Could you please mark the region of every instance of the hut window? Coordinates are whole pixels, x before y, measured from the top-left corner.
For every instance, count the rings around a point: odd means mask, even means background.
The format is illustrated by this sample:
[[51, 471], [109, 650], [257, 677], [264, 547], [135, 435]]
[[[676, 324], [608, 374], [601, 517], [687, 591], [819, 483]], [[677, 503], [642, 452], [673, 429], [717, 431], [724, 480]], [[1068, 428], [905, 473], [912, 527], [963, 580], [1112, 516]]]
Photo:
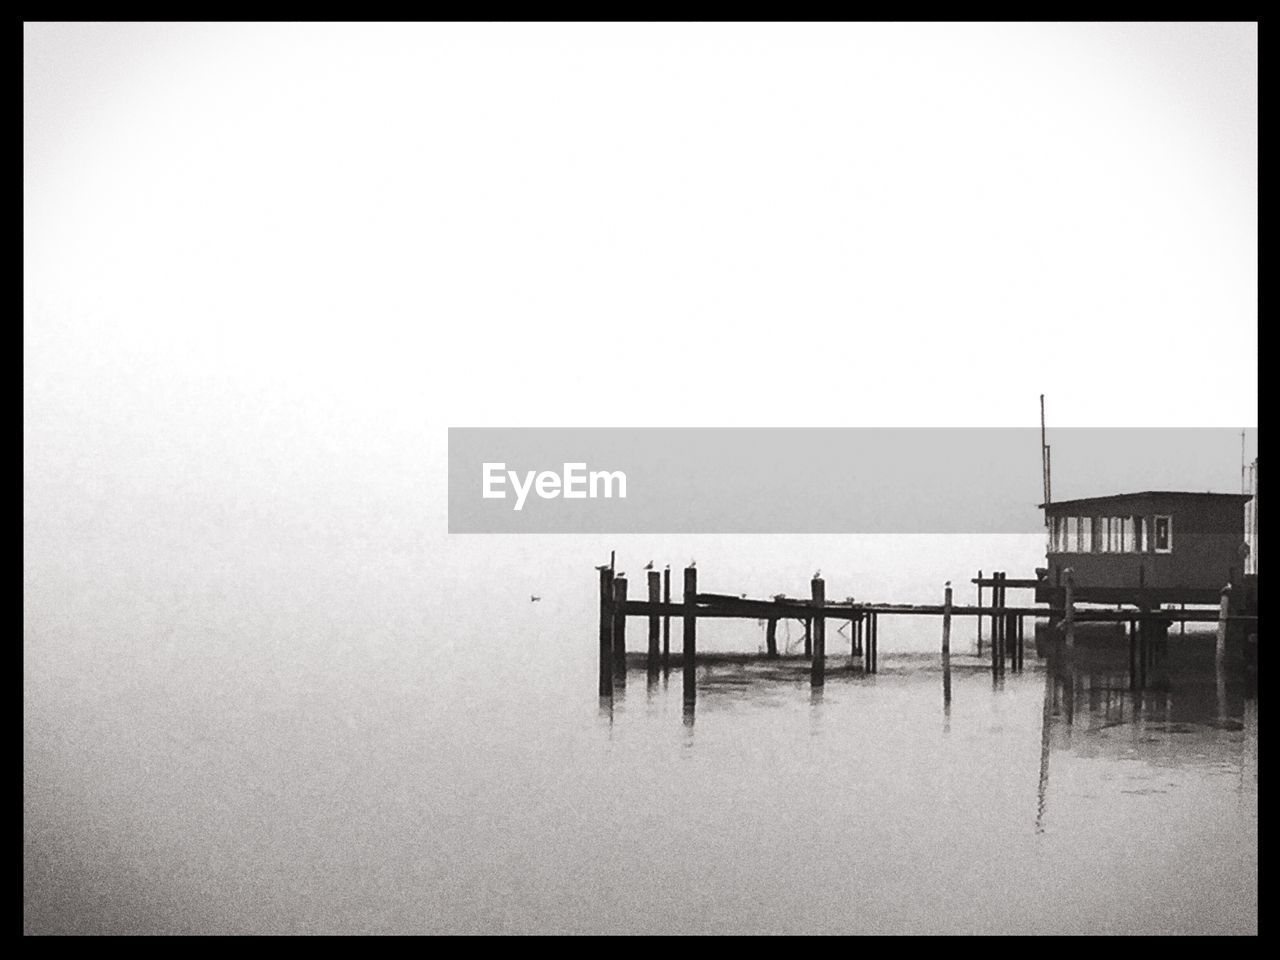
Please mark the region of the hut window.
[[1123, 552], [1125, 549], [1124, 522], [1124, 518], [1120, 517], [1111, 517], [1109, 525], [1109, 548], [1111, 552]]
[[1153, 524], [1153, 546], [1156, 553], [1167, 553], [1172, 551], [1172, 516], [1155, 516]]
[[1133, 552], [1137, 549], [1135, 543], [1135, 526], [1133, 517], [1125, 517], [1120, 518], [1121, 530], [1121, 546], [1120, 548], [1122, 552]]
[[1138, 552], [1146, 552], [1148, 548], [1148, 541], [1147, 518], [1142, 516], [1135, 516], [1133, 519], [1135, 538], [1135, 544], [1134, 549]]
[[1079, 547], [1079, 518], [1073, 517], [1066, 517], [1062, 519], [1064, 533], [1062, 547], [1065, 552], [1076, 552]]
[[1079, 519], [1079, 551], [1085, 553], [1092, 552], [1094, 540], [1093, 532], [1094, 518], [1084, 517]]

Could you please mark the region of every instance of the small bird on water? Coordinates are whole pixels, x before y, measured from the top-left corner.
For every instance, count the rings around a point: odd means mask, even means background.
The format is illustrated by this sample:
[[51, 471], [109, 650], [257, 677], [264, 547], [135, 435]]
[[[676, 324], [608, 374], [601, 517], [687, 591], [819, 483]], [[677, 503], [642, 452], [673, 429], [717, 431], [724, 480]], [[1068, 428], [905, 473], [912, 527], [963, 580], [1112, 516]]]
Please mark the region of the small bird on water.
[[530, 600], [532, 602], [539, 602], [542, 598], [536, 595], [531, 595]]

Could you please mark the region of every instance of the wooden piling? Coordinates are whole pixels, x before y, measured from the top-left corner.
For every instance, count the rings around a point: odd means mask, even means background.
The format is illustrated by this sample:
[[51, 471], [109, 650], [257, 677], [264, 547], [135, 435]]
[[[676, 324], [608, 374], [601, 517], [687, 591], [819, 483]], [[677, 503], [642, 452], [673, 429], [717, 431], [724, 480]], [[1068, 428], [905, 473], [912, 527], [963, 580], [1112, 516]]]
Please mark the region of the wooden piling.
[[1025, 651], [1025, 616], [1019, 614], [1017, 622], [1017, 665], [1016, 669], [1021, 673], [1024, 667]]
[[1137, 628], [1136, 621], [1130, 620], [1128, 624], [1129, 656], [1129, 686], [1131, 690], [1137, 688]]
[[600, 602], [599, 625], [599, 697], [613, 697], [613, 643], [612, 624], [613, 618], [612, 605], [613, 581], [611, 569], [603, 566], [599, 571], [599, 598]]
[[998, 677], [999, 671], [999, 661], [1000, 657], [998, 627], [998, 572], [993, 572], [990, 598], [989, 631], [988, 639], [992, 661], [993, 675]]
[[683, 579], [684, 601], [683, 632], [683, 692], [686, 703], [693, 701], [696, 697], [696, 613], [697, 575], [696, 568], [691, 566], [684, 569]]
[[628, 583], [626, 577], [615, 577], [613, 582], [614, 590], [613, 643], [615, 674], [624, 684], [626, 679], [626, 622], [625, 605], [627, 601]]
[[[983, 627], [982, 629], [983, 617], [977, 616], [977, 654], [981, 657], [983, 645]], [[980, 609], [982, 605], [983, 588], [982, 583], [983, 573], [979, 569], [977, 578], [978, 582], [977, 593], [977, 605]]]
[[[660, 652], [659, 639], [660, 622], [657, 614], [651, 614], [648, 619], [648, 658], [647, 667], [650, 672], [654, 672], [658, 669]], [[660, 602], [661, 590], [661, 574], [655, 570], [650, 570], [647, 574], [648, 598], [650, 603], [655, 605]]]
[[942, 654], [945, 664], [949, 664], [951, 623], [952, 615], [952, 587], [950, 581], [947, 581], [944, 590], [942, 633]]
[[811, 686], [822, 686], [825, 682], [825, 618], [820, 611], [825, 603], [825, 582], [820, 578], [814, 578], [811, 582], [811, 597], [816, 610], [813, 619], [814, 628], [813, 633], [813, 652], [811, 668]]
[[942, 629], [942, 658], [944, 689], [944, 707], [949, 707], [951, 698], [950, 641], [953, 598], [953, 592], [951, 582], [947, 581], [944, 587], [943, 616]]
[[1232, 585], [1228, 582], [1220, 591], [1220, 604], [1215, 651], [1215, 664], [1220, 667], [1225, 661], [1225, 652]]
[[1064, 597], [1064, 607], [1063, 626], [1065, 638], [1065, 645], [1068, 650], [1073, 650], [1075, 641], [1074, 632], [1074, 598], [1075, 590], [1073, 569], [1069, 568], [1065, 572]]
[[807, 657], [812, 657], [812, 619], [807, 616], [804, 620], [804, 635], [803, 639], [804, 649], [804, 655]]
[[[670, 613], [664, 613], [662, 619], [662, 663], [664, 670], [670, 668]], [[663, 572], [663, 603], [669, 605], [671, 601], [671, 575], [670, 568], [666, 567]]]
[[878, 613], [874, 612], [870, 614], [870, 640], [869, 645], [870, 649], [871, 673], [878, 673]]

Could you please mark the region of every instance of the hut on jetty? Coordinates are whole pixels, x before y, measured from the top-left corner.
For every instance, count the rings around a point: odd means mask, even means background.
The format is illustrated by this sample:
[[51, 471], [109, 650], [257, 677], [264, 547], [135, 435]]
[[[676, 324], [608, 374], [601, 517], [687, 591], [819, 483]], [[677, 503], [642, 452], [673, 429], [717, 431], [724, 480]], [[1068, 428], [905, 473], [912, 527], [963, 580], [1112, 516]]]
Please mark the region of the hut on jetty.
[[1048, 535], [1047, 568], [1041, 573], [1035, 600], [1060, 606], [1067, 569], [1072, 571], [1076, 601], [1149, 607], [1164, 604], [1217, 604], [1223, 587], [1229, 583], [1245, 603], [1251, 587], [1256, 591], [1256, 574], [1251, 573], [1244, 512], [1251, 495], [1175, 491], [1145, 491], [1039, 504], [1045, 512]]

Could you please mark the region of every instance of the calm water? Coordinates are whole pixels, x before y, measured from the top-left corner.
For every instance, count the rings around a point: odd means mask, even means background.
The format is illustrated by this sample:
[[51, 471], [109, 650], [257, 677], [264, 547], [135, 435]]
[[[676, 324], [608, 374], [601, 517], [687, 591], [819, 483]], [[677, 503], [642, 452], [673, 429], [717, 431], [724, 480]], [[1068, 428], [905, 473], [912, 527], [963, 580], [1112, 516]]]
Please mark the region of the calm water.
[[[880, 675], [849, 673], [831, 626], [829, 684], [815, 697], [805, 680], [727, 664], [702, 670], [695, 714], [683, 711], [679, 672], [650, 683], [639, 669], [609, 707], [596, 699], [594, 575], [567, 547], [564, 564], [508, 578], [490, 616], [446, 574], [444, 599], [422, 600], [410, 588], [419, 557], [391, 558], [378, 568], [212, 566], [201, 589], [176, 559], [171, 588], [102, 566], [85, 601], [101, 613], [91, 621], [72, 603], [63, 616], [29, 596], [25, 693], [25, 926], [27, 931], [248, 932], [1257, 932], [1257, 705], [1237, 661], [1219, 684], [1210, 641], [1173, 638], [1146, 691], [1129, 691], [1124, 650], [1079, 650], [1074, 671], [1028, 654], [1025, 671], [996, 682], [972, 652], [972, 625], [958, 625], [949, 709], [935, 655], [937, 623], [882, 618]], [[757, 649], [763, 631], [750, 623], [707, 626], [709, 647]], [[570, 586], [530, 605], [528, 583]]]

